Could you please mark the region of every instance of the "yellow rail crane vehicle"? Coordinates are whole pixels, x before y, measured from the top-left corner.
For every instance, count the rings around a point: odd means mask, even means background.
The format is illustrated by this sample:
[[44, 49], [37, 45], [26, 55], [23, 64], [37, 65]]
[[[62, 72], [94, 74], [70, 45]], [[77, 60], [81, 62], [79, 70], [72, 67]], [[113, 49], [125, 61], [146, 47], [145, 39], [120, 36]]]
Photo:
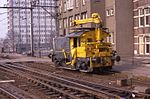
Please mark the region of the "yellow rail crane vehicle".
[[[80, 20], [76, 20], [72, 21], [72, 26], [76, 28], [73, 29], [73, 32], [67, 34], [66, 37], [64, 37], [68, 43], [65, 42], [63, 46], [62, 45], [61, 54], [63, 55], [59, 56], [58, 57], [57, 52], [54, 48], [53, 50], [51, 56], [52, 54], [52, 61], [53, 61], [58, 65], [63, 68], [78, 70], [86, 72], [91, 72], [94, 70], [103, 70], [103, 69], [107, 70], [111, 70], [113, 65], [115, 61], [120, 61], [120, 56], [117, 55], [116, 50], [115, 52], [112, 48], [112, 44], [109, 42], [107, 42], [107, 38], [111, 36], [109, 32], [108, 32], [106, 28], [103, 28], [102, 21], [99, 14], [97, 13], [93, 13], [91, 17], [91, 18], [82, 19]], [[79, 26], [84, 24], [88, 24], [89, 23], [94, 23], [95, 27], [96, 28], [86, 28], [84, 27], [78, 28]], [[64, 45], [68, 44], [68, 49], [65, 48]], [[60, 40], [61, 42], [63, 41], [61, 40]], [[66, 50], [70, 49], [69, 50], [69, 51]]]

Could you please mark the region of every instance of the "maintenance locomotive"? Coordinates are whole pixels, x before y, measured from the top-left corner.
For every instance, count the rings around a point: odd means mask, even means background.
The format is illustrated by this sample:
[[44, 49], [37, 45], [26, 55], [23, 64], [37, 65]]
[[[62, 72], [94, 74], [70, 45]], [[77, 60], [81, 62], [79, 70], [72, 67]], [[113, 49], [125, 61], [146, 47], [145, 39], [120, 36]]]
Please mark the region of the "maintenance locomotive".
[[[107, 70], [111, 70], [114, 65], [115, 61], [120, 61], [120, 56], [117, 55], [116, 51], [114, 51], [112, 47], [112, 43], [108, 42], [107, 43], [107, 38], [111, 36], [109, 32], [108, 32], [106, 28], [103, 28], [102, 21], [99, 14], [97, 13], [93, 13], [91, 17], [91, 18], [82, 19], [80, 20], [76, 20], [72, 21], [72, 26], [76, 28], [73, 29], [73, 32], [69, 33], [64, 37], [56, 37], [53, 41], [53, 51], [52, 49], [50, 55], [52, 59], [52, 60], [56, 65], [57, 67], [62, 68], [70, 69], [75, 70], [79, 70], [85, 72], [91, 72], [95, 70], [103, 70], [103, 69]], [[88, 23], [93, 23], [95, 24], [95, 28], [84, 28], [86, 27], [77, 28], [77, 26], [85, 24], [87, 24]]]

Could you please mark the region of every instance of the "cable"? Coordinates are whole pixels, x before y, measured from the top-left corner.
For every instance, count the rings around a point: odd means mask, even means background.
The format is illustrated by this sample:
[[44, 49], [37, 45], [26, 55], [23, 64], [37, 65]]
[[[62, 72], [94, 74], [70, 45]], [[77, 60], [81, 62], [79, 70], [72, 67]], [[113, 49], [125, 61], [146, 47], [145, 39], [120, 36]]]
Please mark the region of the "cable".
[[55, 13], [53, 13], [49, 12], [46, 8], [42, 7], [41, 8], [48, 13], [51, 17], [56, 18], [56, 17]]
[[4, 13], [0, 13], [0, 15], [6, 14], [8, 12], [2, 12]]
[[4, 18], [1, 20], [0, 21], [1, 22], [7, 19], [8, 18]]

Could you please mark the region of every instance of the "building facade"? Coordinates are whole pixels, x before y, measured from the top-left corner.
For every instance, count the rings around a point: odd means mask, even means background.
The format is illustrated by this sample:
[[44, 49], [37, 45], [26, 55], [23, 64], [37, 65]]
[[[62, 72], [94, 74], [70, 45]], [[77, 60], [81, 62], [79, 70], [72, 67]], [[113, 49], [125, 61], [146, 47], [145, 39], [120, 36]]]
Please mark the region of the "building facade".
[[118, 54], [121, 55], [122, 58], [131, 58], [134, 56], [133, 47], [133, 41], [134, 43], [133, 36], [133, 4], [132, 0], [105, 0], [105, 6], [106, 22], [106, 27], [108, 27], [111, 34], [111, 36], [109, 40], [114, 44], [114, 49], [117, 50]]
[[[104, 8], [104, 2], [106, 1], [102, 0], [59, 0], [58, 4], [59, 8], [59, 35], [65, 36], [66, 34], [70, 32], [71, 26], [71, 21], [77, 19], [84, 19], [88, 17], [91, 17], [91, 13], [97, 12], [98, 13], [104, 13], [106, 11], [102, 8]], [[101, 16], [104, 21], [105, 19], [105, 15], [103, 14]], [[87, 27], [91, 25], [90, 24], [88, 25], [87, 26]], [[98, 8], [100, 9], [97, 9]]]
[[[33, 12], [33, 32], [34, 36], [33, 37], [34, 53], [37, 54], [43, 54], [48, 55], [49, 52], [52, 47], [52, 40], [56, 33], [56, 18], [49, 14], [49, 13], [54, 14], [56, 13], [56, 7], [36, 7], [32, 6], [34, 7]], [[15, 49], [17, 53], [22, 53], [26, 52], [26, 53], [30, 52], [31, 48], [31, 32], [30, 34], [31, 26], [31, 13], [30, 9], [8, 9], [8, 33], [11, 33], [13, 36]], [[31, 7], [31, 0], [7, 0], [7, 5], [10, 7]], [[39, 2], [34, 5], [47, 6], [56, 6], [56, 0], [39, 0]]]
[[[83, 19], [91, 16], [92, 13], [99, 13], [103, 21], [104, 27], [110, 28], [109, 29], [109, 33], [110, 31], [111, 37], [107, 40], [113, 43], [113, 47], [115, 51], [116, 49], [118, 53], [121, 57], [133, 57], [133, 4], [132, 0], [59, 0], [58, 4], [59, 8], [59, 35], [61, 35], [63, 36], [70, 32], [71, 27], [71, 21], [74, 20], [79, 19]], [[92, 27], [92, 25], [90, 24], [86, 26], [88, 27]]]
[[134, 17], [133, 15], [134, 21], [134, 54], [137, 55], [150, 55], [150, 0], [133, 0], [134, 6], [133, 13], [134, 11]]

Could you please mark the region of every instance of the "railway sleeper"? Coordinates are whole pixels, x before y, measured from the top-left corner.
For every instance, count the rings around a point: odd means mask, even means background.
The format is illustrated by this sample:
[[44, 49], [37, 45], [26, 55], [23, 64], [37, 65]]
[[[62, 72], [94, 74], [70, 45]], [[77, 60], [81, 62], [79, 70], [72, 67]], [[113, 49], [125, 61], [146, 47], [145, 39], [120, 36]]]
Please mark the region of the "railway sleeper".
[[59, 97], [60, 95], [61, 94], [56, 92], [53, 94], [50, 95], [53, 97]]
[[81, 98], [83, 98], [87, 95], [85, 94], [81, 93], [77, 95], [75, 95]]
[[49, 93], [53, 91], [49, 89], [48, 89], [44, 91], [46, 92], [44, 93]]
[[46, 88], [45, 88], [41, 88], [37, 90], [42, 91], [46, 90]]
[[20, 99], [15, 96], [9, 95], [12, 93], [5, 92], [1, 90], [0, 89], [0, 93], [10, 99]]
[[[34, 83], [34, 82], [38, 83], [39, 87], [40, 85], [44, 85], [54, 89], [54, 90], [59, 92], [60, 93], [67, 94], [68, 96], [72, 96], [68, 94], [70, 93], [65, 93], [64, 90], [60, 90], [59, 88], [55, 88], [51, 86], [47, 85], [49, 84], [43, 84], [43, 82], [42, 84], [43, 80], [40, 80], [41, 82], [40, 84], [39, 81], [35, 80], [36, 81], [32, 80], [34, 81], [30, 80]], [[75, 99], [77, 99], [76, 97]], [[73, 95], [73, 97], [74, 97], [74, 96]]]

